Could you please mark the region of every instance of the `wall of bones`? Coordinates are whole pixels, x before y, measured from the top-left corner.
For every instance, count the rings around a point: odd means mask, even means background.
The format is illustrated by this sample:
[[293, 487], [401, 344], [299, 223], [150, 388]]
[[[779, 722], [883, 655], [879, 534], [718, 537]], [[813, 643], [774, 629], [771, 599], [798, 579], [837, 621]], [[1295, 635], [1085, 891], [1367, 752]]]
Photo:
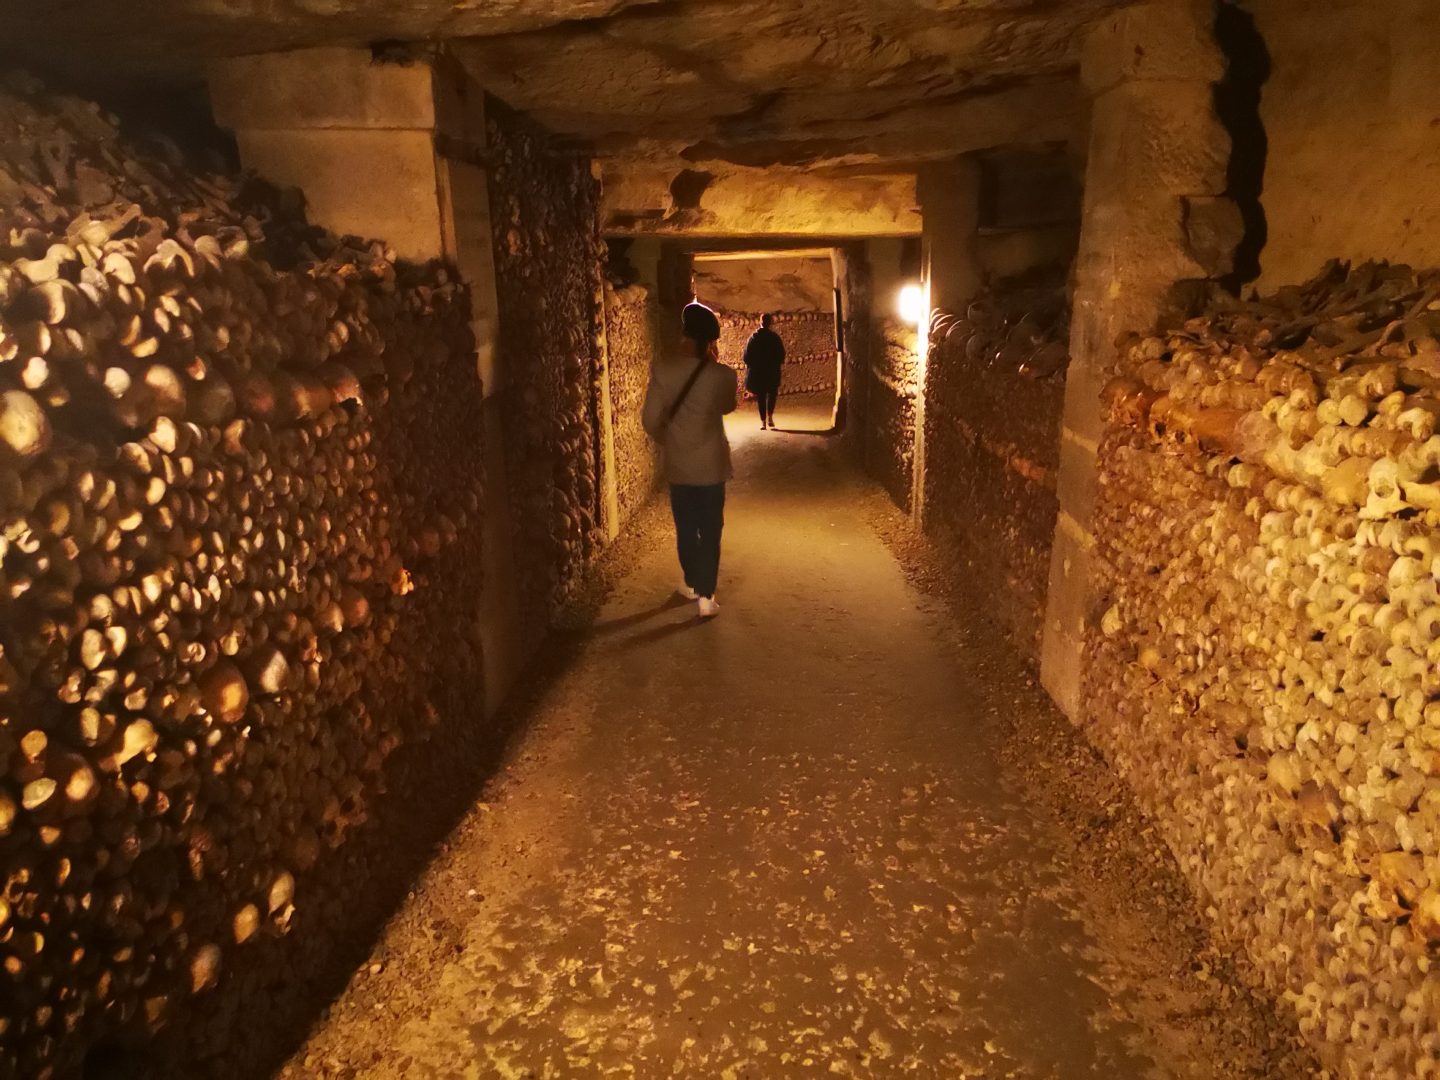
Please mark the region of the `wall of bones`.
[[1063, 276], [1050, 275], [1022, 286], [988, 288], [962, 313], [936, 312], [930, 324], [925, 380], [925, 528], [937, 545], [979, 580], [991, 583], [993, 610], [1028, 655], [1038, 658], [1056, 516], [1060, 425], [1068, 360], [1068, 305]]
[[540, 640], [560, 606], [575, 592], [603, 541], [600, 478], [599, 385], [605, 321], [598, 211], [599, 188], [586, 157], [552, 152], [546, 131], [523, 116], [493, 101], [487, 109], [490, 199], [499, 323], [498, 351], [506, 382], [501, 390], [523, 636], [530, 647]]
[[[834, 313], [822, 311], [776, 312], [772, 327], [786, 345], [786, 360], [782, 372], [781, 395], [833, 393], [836, 387], [837, 369]], [[722, 360], [737, 370], [743, 385], [744, 373], [743, 354], [749, 338], [761, 325], [761, 314], [721, 311], [720, 316], [721, 327], [720, 352]]]
[[1429, 969], [1440, 934], [1440, 621], [1440, 435], [1440, 274], [1384, 264], [1330, 265], [1316, 278], [1252, 303], [1219, 298], [1199, 316], [1128, 342], [1120, 352], [1120, 374], [1106, 389], [1108, 422], [1102, 445], [1097, 532], [1103, 596], [1088, 641], [1085, 730], [1128, 778], [1225, 931], [1246, 947], [1273, 990], [1297, 1011], [1303, 1031], [1350, 1075], [1425, 1076], [1440, 1045], [1440, 1014]]
[[611, 420], [614, 434], [617, 499], [622, 526], [654, 495], [662, 478], [656, 444], [646, 434], [640, 419], [652, 365], [658, 353], [658, 320], [662, 317], [648, 288], [634, 284], [607, 292], [606, 318]]
[[510, 483], [529, 625], [535, 636], [597, 548], [594, 388], [599, 312], [594, 183], [587, 165], [537, 153], [534, 134], [497, 111], [491, 140], [500, 148], [494, 179], [502, 346], [509, 356], [510, 477], [483, 475], [481, 405], [467, 292], [444, 267], [399, 264], [383, 245], [338, 239], [308, 226], [256, 181], [195, 169], [170, 143], [128, 140], [100, 107], [14, 80], [0, 94], [0, 1002], [0, 1076], [69, 1076], [91, 1047], [166, 1028], [224, 1047], [231, 1068], [283, 1013], [278, 1003], [343, 950], [350, 912], [368, 906], [396, 852], [365, 838], [386, 815], [421, 820], [446, 797], [407, 781], [425, 761], [463, 762], [485, 733], [478, 617], [481, 529], [489, 484]]

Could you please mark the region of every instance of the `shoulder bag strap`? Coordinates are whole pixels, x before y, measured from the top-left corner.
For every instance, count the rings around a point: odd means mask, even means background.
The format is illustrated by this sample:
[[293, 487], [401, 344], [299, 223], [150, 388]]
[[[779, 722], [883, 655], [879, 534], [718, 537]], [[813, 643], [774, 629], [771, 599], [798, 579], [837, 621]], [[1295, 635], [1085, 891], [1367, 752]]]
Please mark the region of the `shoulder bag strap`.
[[666, 416], [666, 424], [672, 422], [708, 362], [706, 359], [700, 359], [691, 373], [676, 399], [670, 407]]

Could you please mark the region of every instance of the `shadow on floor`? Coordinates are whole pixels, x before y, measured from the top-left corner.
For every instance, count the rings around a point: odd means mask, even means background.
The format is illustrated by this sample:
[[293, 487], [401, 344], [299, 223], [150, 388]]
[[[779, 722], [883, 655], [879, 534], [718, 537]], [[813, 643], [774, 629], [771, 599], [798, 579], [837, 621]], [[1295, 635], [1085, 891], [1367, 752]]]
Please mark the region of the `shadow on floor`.
[[681, 622], [669, 623], [655, 627], [618, 642], [615, 646], [616, 651], [629, 651], [664, 640], [683, 632], [703, 625], [707, 621], [695, 615]]
[[665, 613], [685, 606], [689, 602], [676, 593], [663, 602], [652, 607], [632, 614], [598, 622], [589, 631], [589, 636], [598, 638], [612, 635], [643, 624]]
[[794, 428], [778, 427], [773, 430], [778, 434], [806, 435], [828, 438], [838, 435], [838, 430], [832, 426], [827, 428]]

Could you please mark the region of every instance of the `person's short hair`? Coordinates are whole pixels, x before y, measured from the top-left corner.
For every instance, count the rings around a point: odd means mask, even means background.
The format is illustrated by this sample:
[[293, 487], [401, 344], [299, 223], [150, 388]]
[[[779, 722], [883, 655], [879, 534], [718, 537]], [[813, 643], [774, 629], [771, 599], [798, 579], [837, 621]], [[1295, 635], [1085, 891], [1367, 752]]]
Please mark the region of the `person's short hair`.
[[718, 318], [713, 310], [698, 302], [691, 302], [682, 310], [682, 332], [685, 337], [704, 343], [718, 340], [722, 334]]
[[761, 318], [761, 326], [768, 329], [772, 324], [774, 320], [774, 315], [770, 313], [764, 313]]

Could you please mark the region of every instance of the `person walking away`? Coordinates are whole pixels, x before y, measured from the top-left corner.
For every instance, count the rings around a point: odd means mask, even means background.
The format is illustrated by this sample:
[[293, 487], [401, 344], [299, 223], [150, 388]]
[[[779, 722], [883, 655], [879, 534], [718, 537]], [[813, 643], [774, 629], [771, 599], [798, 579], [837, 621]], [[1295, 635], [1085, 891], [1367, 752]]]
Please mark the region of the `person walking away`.
[[774, 429], [774, 411], [781, 383], [781, 372], [785, 357], [785, 349], [782, 339], [772, 328], [774, 315], [766, 314], [762, 316], [762, 324], [749, 339], [744, 354], [744, 362], [747, 370], [746, 389], [756, 398], [762, 422], [762, 429]]
[[734, 370], [718, 361], [720, 326], [716, 313], [700, 303], [690, 303], [682, 312], [682, 329], [689, 350], [658, 361], [653, 368], [644, 402], [642, 420], [646, 432], [661, 445], [676, 531], [677, 548], [684, 579], [679, 593], [698, 602], [699, 616], [709, 619], [720, 612], [716, 599], [726, 483], [733, 473], [723, 417], [737, 408], [738, 380]]

